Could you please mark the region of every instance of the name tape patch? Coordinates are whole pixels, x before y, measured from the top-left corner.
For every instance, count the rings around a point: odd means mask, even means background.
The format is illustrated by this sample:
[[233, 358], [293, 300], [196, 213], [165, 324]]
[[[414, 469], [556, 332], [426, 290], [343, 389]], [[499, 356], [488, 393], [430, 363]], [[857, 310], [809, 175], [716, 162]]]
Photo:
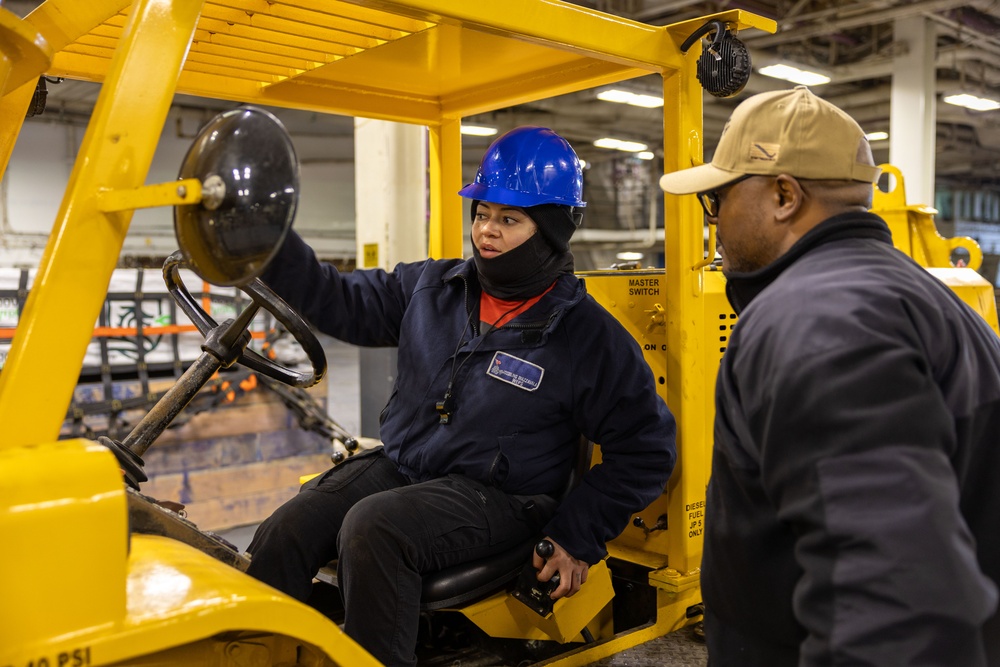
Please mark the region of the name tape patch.
[[498, 350], [491, 361], [487, 374], [497, 379], [527, 391], [535, 391], [540, 386], [544, 373], [544, 369], [537, 365], [504, 352]]

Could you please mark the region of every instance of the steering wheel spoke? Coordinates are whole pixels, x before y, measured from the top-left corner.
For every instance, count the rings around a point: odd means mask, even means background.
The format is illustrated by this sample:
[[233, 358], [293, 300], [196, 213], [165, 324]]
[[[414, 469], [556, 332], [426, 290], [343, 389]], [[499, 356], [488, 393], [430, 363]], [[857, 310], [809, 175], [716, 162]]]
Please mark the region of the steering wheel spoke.
[[[285, 367], [246, 347], [234, 361], [280, 382], [297, 387], [309, 387], [319, 382], [326, 373], [326, 359], [322, 346], [305, 321], [282, 299], [257, 277], [244, 284], [235, 286], [251, 298], [252, 305], [243, 311], [236, 320], [243, 325], [238, 328], [233, 324], [225, 332], [235, 334], [249, 326], [258, 309], [267, 310], [288, 330], [304, 350], [311, 364], [309, 371], [302, 372]], [[178, 250], [166, 259], [162, 270], [169, 293], [202, 334], [209, 338], [220, 326], [202, 307], [186, 288], [180, 276], [180, 269], [187, 267], [182, 253]]]

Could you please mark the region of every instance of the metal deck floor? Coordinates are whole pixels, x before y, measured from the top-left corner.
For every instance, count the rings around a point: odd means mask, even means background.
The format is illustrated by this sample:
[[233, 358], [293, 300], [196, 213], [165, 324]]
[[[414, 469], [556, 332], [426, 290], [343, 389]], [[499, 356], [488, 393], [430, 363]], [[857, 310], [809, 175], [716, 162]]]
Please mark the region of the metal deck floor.
[[691, 627], [681, 630], [618, 653], [608, 658], [592, 663], [589, 667], [704, 667], [708, 664], [707, 648], [703, 642], [694, 638]]

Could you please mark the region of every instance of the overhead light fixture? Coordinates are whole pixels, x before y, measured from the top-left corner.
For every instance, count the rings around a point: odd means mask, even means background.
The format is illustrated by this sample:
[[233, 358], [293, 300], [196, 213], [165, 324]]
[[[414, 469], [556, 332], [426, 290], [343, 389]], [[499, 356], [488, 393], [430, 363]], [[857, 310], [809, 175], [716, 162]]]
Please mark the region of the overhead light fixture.
[[1000, 102], [988, 98], [984, 98], [965, 93], [948, 95], [943, 97], [943, 101], [950, 104], [967, 108], [978, 111], [987, 111], [1000, 109]]
[[623, 261], [638, 261], [642, 260], [644, 256], [643, 253], [634, 251], [624, 251], [616, 253], [616, 259]]
[[594, 141], [593, 145], [597, 147], [638, 153], [647, 150], [648, 146], [642, 143], [606, 137]]
[[878, 142], [888, 140], [889, 136], [888, 132], [882, 131], [877, 131], [869, 133], [865, 135], [869, 142], [870, 143]]
[[771, 77], [792, 82], [800, 85], [815, 86], [822, 85], [830, 82], [831, 78], [823, 74], [781, 63], [782, 64], [774, 64], [762, 67], [758, 70], [760, 74]]
[[497, 128], [489, 127], [485, 126], [469, 125], [462, 124], [460, 127], [461, 134], [465, 135], [486, 137], [496, 135], [498, 131]]
[[655, 108], [664, 106], [664, 101], [662, 97], [653, 95], [641, 94], [619, 89], [608, 89], [598, 93], [597, 98], [604, 101], [627, 104], [645, 108]]
[[636, 157], [643, 160], [652, 160], [655, 158], [655, 154], [650, 151], [641, 151], [636, 154]]

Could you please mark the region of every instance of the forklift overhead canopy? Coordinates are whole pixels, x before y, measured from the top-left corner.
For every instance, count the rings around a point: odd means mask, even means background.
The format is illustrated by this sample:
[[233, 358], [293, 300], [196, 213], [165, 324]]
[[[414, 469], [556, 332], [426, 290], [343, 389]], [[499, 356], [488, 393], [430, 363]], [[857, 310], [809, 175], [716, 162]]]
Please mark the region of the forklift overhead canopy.
[[[683, 66], [676, 47], [705, 20], [665, 27], [648, 25], [557, 1], [515, 0], [475, 3], [464, 0], [429, 0], [402, 2], [350, 2], [339, 0], [208, 0], [204, 5], [177, 84], [177, 92], [242, 102], [322, 111], [429, 125], [528, 101]], [[92, 0], [88, 3], [47, 1], [28, 18], [49, 40], [56, 52], [48, 75], [102, 82], [127, 27], [134, 4], [121, 0]], [[773, 32], [775, 22], [737, 10], [721, 15], [736, 29], [754, 27]], [[159, 11], [171, 11], [168, 2]]]

